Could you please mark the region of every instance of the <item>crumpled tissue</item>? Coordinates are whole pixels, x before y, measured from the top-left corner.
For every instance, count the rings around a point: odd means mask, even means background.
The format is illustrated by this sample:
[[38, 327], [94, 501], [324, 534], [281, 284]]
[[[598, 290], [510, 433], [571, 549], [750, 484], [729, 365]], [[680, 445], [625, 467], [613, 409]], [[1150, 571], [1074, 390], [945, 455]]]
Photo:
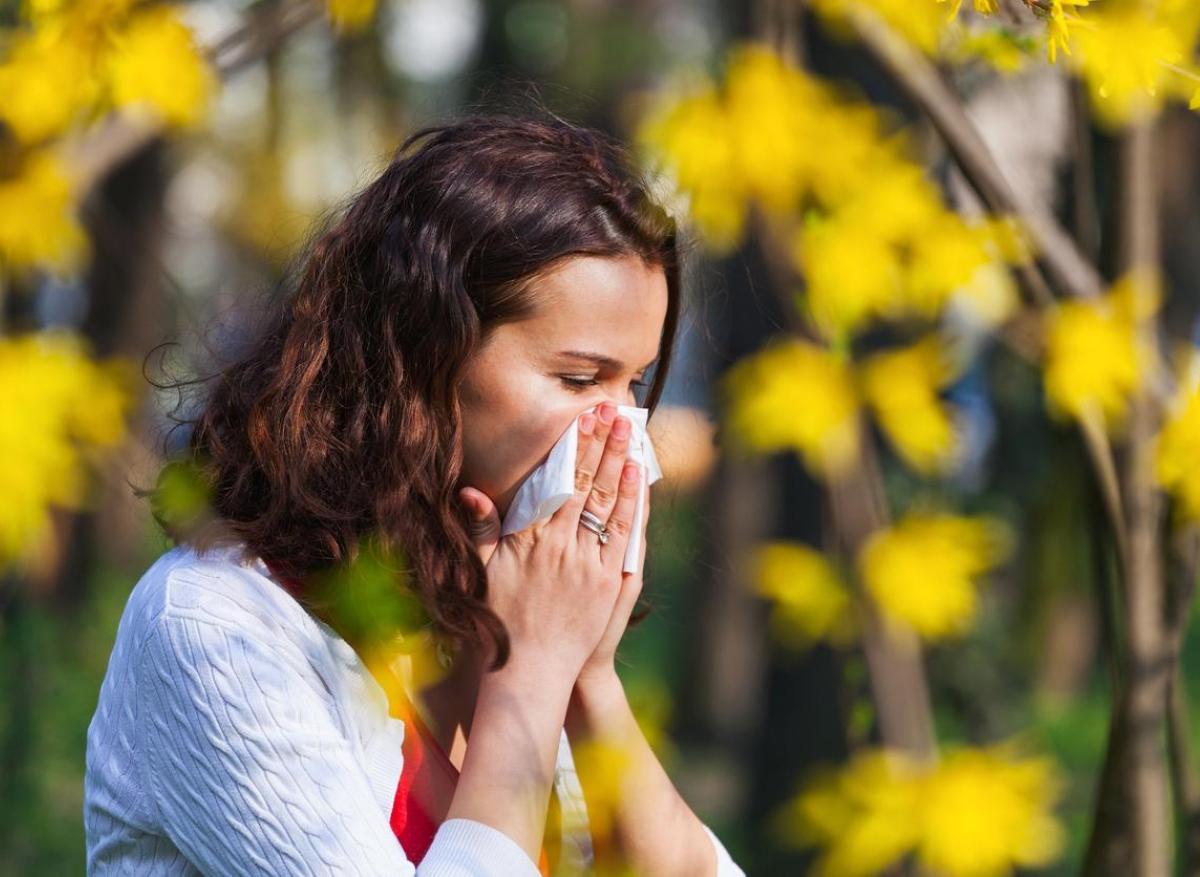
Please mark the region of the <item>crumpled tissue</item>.
[[[582, 414], [595, 412], [597, 405], [581, 412], [558, 440], [545, 459], [520, 485], [503, 519], [501, 536], [523, 529], [536, 521], [549, 517], [573, 495], [575, 490], [575, 470], [579, 439], [578, 422]], [[618, 405], [616, 412], [632, 421], [627, 457], [642, 466], [642, 481], [644, 486], [651, 485], [663, 476], [647, 431], [648, 408]], [[623, 570], [630, 573], [637, 572], [645, 501], [645, 487], [638, 492], [631, 534], [625, 553]]]

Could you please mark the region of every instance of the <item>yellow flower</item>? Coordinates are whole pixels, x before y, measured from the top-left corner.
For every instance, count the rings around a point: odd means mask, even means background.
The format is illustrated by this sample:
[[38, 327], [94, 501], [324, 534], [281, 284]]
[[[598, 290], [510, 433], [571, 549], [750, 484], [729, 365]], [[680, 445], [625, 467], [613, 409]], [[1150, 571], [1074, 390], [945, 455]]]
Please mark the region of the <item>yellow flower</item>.
[[866, 360], [859, 371], [862, 394], [875, 413], [883, 430], [904, 460], [916, 470], [928, 474], [944, 471], [955, 462], [958, 445], [951, 409], [940, 399], [939, 391], [952, 382], [961, 371], [951, 359], [936, 336], [930, 336], [906, 348], [875, 354]]
[[327, 0], [326, 7], [327, 16], [336, 29], [344, 33], [358, 32], [369, 26], [374, 16], [376, 7], [376, 0]]
[[768, 453], [789, 448], [798, 451], [815, 475], [840, 475], [853, 463], [858, 451], [858, 405], [851, 370], [845, 362], [827, 350], [807, 342], [793, 339], [776, 339], [760, 351], [736, 363], [721, 380], [719, 389], [731, 440], [731, 450]]
[[1013, 742], [984, 747], [965, 747], [950, 751], [941, 762], [919, 762], [898, 751], [881, 748], [860, 750], [840, 769], [825, 768], [808, 779], [799, 793], [772, 820], [773, 829], [792, 845], [823, 847], [812, 873], [821, 877], [869, 877], [913, 853], [919, 865], [940, 877], [1003, 877], [1017, 868], [1045, 866], [1056, 859], [1063, 849], [1064, 833], [1052, 810], [1064, 784], [1060, 772], [1048, 758], [1023, 756]]
[[907, 853], [918, 840], [917, 806], [920, 800], [919, 769], [909, 758], [898, 752], [872, 749], [857, 753], [843, 768], [819, 770], [805, 782], [801, 792], [772, 818], [772, 829], [786, 842], [799, 846], [818, 846], [824, 848], [811, 873], [815, 877], [866, 877], [878, 874]]
[[952, 752], [923, 780], [919, 808], [921, 828], [917, 849], [918, 860], [933, 873], [950, 877], [1000, 877], [1016, 869], [1044, 866], [1055, 860], [1064, 848], [1064, 831], [1053, 815], [1053, 805], [1061, 790], [1061, 780], [1053, 763], [1046, 758], [1021, 758], [1011, 745], [1004, 744], [985, 748], [965, 748]]
[[0, 260], [15, 268], [38, 266], [66, 271], [76, 267], [86, 251], [87, 241], [75, 217], [75, 201], [71, 183], [61, 162], [48, 152], [40, 150], [26, 154], [14, 177], [0, 178]]
[[1130, 396], [1138, 386], [1147, 364], [1148, 353], [1139, 343], [1136, 330], [1137, 315], [1156, 308], [1159, 295], [1157, 287], [1150, 282], [1127, 276], [1114, 285], [1109, 294], [1096, 301], [1067, 301], [1056, 306], [1048, 315], [1046, 329], [1046, 361], [1044, 377], [1048, 405], [1052, 413], [1080, 418], [1091, 414], [1102, 415], [1109, 426], [1118, 426], [1123, 422]]
[[813, 10], [837, 26], [864, 12], [876, 15], [920, 49], [929, 54], [934, 54], [938, 47], [944, 16], [936, 5], [925, 0], [918, 2], [911, 0], [813, 0]]
[[1194, 10], [1163, 4], [1109, 2], [1097, 6], [1095, 13], [1089, 15], [1085, 24], [1071, 33], [1072, 63], [1088, 85], [1093, 107], [1100, 122], [1114, 128], [1156, 114], [1166, 98], [1188, 99], [1200, 74], [1196, 68], [1189, 65], [1200, 22]]
[[706, 85], [683, 97], [668, 96], [639, 123], [634, 136], [639, 149], [663, 161], [673, 174], [675, 185], [689, 196], [688, 213], [709, 248], [718, 253], [731, 251], [741, 238], [745, 224], [749, 193], [739, 171], [733, 144], [728, 135], [729, 123], [715, 86]]
[[112, 98], [115, 105], [153, 114], [167, 124], [184, 127], [196, 125], [205, 115], [217, 82], [206, 60], [202, 57], [190, 30], [179, 18], [176, 10], [169, 6], [155, 6], [134, 14], [124, 29], [114, 35], [114, 47], [110, 60], [110, 75]]
[[611, 839], [617, 813], [629, 788], [627, 780], [633, 757], [628, 745], [608, 737], [590, 737], [572, 745], [572, 754], [581, 783], [586, 793], [589, 827], [596, 839], [604, 845]]
[[1068, 54], [1071, 52], [1072, 27], [1079, 23], [1079, 18], [1073, 10], [1077, 7], [1087, 7], [1091, 0], [1050, 0], [1051, 6], [1048, 16], [1047, 55], [1051, 64], [1056, 63], [1059, 49]]
[[1168, 491], [1179, 501], [1181, 514], [1188, 520], [1200, 520], [1200, 467], [1195, 462], [1200, 459], [1200, 386], [1193, 382], [1175, 402], [1156, 440], [1155, 447], [1155, 473], [1158, 484]]
[[822, 553], [800, 543], [774, 542], [760, 546], [754, 557], [752, 576], [757, 593], [774, 601], [770, 622], [773, 633], [784, 643], [795, 648], [803, 648], [823, 639], [838, 645], [848, 644], [854, 636], [855, 628], [850, 594], [834, 567]]
[[5, 96], [0, 105], [0, 118], [21, 142], [32, 144], [63, 134], [81, 111], [95, 99], [99, 90], [99, 81], [93, 69], [91, 56], [84, 44], [60, 27], [46, 26], [15, 39], [0, 69], [0, 92]]
[[851, 220], [836, 216], [831, 219], [807, 222], [797, 233], [792, 250], [793, 261], [803, 266], [805, 280], [805, 299], [808, 315], [825, 338], [838, 339], [861, 328], [873, 317], [894, 304], [902, 292], [903, 275], [896, 248], [869, 229]]
[[865, 587], [887, 619], [909, 627], [928, 640], [943, 639], [965, 633], [976, 614], [978, 577], [1007, 555], [1012, 537], [1000, 520], [929, 513], [912, 513], [890, 528], [878, 531], [869, 538], [859, 554], [859, 565]]
[[98, 451], [114, 446], [124, 438], [126, 420], [132, 402], [134, 367], [120, 360], [99, 364], [88, 358], [83, 342], [75, 336], [58, 331], [0, 338], [0, 398], [4, 398], [5, 416], [0, 418], [0, 493], [6, 498], [0, 506], [0, 566], [31, 563], [51, 547], [50, 506], [78, 508], [86, 504], [86, 475], [89, 465], [98, 462]]

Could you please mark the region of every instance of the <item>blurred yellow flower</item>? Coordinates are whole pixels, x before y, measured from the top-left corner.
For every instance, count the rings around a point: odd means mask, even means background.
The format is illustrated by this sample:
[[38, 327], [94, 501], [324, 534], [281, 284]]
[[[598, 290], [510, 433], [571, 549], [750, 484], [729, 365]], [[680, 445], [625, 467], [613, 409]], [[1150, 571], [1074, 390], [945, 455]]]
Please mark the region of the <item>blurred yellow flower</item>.
[[850, 219], [835, 218], [808, 222], [798, 232], [792, 251], [793, 259], [803, 267], [805, 279], [805, 299], [808, 315], [814, 324], [826, 338], [841, 338], [861, 328], [868, 320], [893, 306], [902, 293], [903, 274], [896, 250], [888, 241]]
[[843, 474], [858, 454], [859, 407], [852, 374], [848, 364], [830, 351], [805, 341], [793, 339], [775, 339], [762, 350], [736, 363], [721, 379], [718, 390], [725, 413], [733, 451], [769, 452], [791, 449], [800, 453], [808, 467], [819, 476]]
[[1098, 120], [1113, 127], [1137, 121], [1156, 113], [1168, 97], [1188, 98], [1200, 74], [1193, 65], [1189, 67], [1199, 22], [1191, 10], [1187, 15], [1166, 15], [1161, 4], [1133, 3], [1114, 0], [1097, 6], [1087, 17], [1087, 26], [1074, 29], [1071, 34], [1072, 62], [1087, 84]]
[[869, 748], [854, 755], [843, 768], [818, 770], [805, 782], [801, 792], [772, 818], [772, 828], [783, 841], [799, 846], [816, 846], [824, 848], [810, 873], [815, 877], [867, 877], [878, 874], [910, 851], [919, 837], [918, 805], [920, 800], [919, 768], [901, 753]]
[[823, 848], [811, 873], [820, 877], [869, 877], [912, 854], [920, 867], [940, 877], [1002, 877], [1020, 868], [1044, 866], [1057, 859], [1063, 848], [1065, 834], [1053, 810], [1064, 783], [1057, 767], [1048, 758], [1022, 755], [1011, 742], [984, 747], [965, 747], [949, 752], [941, 762], [919, 762], [901, 752], [882, 748], [861, 749], [840, 769], [825, 768], [806, 780], [800, 792], [772, 818], [772, 828], [787, 844]]
[[1078, 24], [1080, 20], [1074, 9], [1080, 7], [1087, 7], [1091, 0], [1049, 0], [1050, 4], [1047, 29], [1047, 55], [1051, 64], [1056, 63], [1059, 50], [1070, 54], [1071, 48], [1072, 28]]
[[913, 512], [893, 526], [873, 533], [860, 551], [858, 562], [865, 588], [888, 621], [908, 626], [925, 639], [933, 641], [960, 635], [966, 631], [974, 620], [977, 604], [977, 579], [1010, 552], [1011, 537], [1006, 526], [999, 519], [973, 518], [945, 514]]
[[17, 269], [35, 266], [66, 271], [75, 267], [86, 251], [87, 241], [75, 217], [74, 192], [65, 168], [55, 156], [45, 150], [35, 150], [24, 155], [13, 177], [0, 177], [0, 262]]
[[820, 91], [815, 82], [774, 52], [752, 43], [743, 43], [732, 48], [726, 67], [725, 101], [727, 116], [724, 124], [732, 145], [734, 161], [748, 194], [769, 210], [776, 212], [795, 211], [806, 188], [818, 155], [811, 142], [813, 127], [810, 109], [821, 101]]
[[670, 166], [676, 186], [689, 197], [688, 213], [711, 250], [715, 252], [730, 252], [741, 239], [746, 220], [748, 192], [738, 169], [733, 143], [729, 136], [729, 122], [715, 86], [707, 85], [684, 97], [668, 97], [640, 121], [635, 136], [639, 148], [664, 158]]
[[572, 744], [572, 756], [585, 793], [588, 813], [589, 828], [598, 842], [604, 844], [612, 837], [615, 821], [615, 815], [620, 808], [628, 787], [627, 780], [633, 756], [626, 744], [607, 737], [591, 737]]
[[821, 552], [800, 543], [779, 541], [767, 543], [758, 548], [753, 559], [751, 577], [757, 593], [774, 601], [769, 623], [776, 638], [789, 647], [804, 648], [823, 640], [842, 646], [852, 641], [856, 631], [850, 593], [831, 563]]
[[1196, 465], [1200, 457], [1200, 386], [1193, 382], [1174, 402], [1155, 442], [1155, 473], [1158, 484], [1168, 491], [1179, 501], [1181, 515], [1187, 520], [1200, 520], [1200, 466]]
[[1156, 309], [1159, 296], [1157, 286], [1150, 281], [1127, 276], [1116, 283], [1108, 294], [1095, 301], [1068, 301], [1058, 304], [1048, 313], [1045, 331], [1045, 363], [1044, 378], [1048, 405], [1052, 413], [1080, 418], [1091, 415], [1102, 416], [1107, 425], [1114, 428], [1123, 422], [1129, 400], [1148, 364], [1148, 353], [1138, 341], [1136, 329], [1138, 317]]
[[835, 25], [842, 24], [856, 16], [866, 13], [875, 15], [927, 54], [934, 54], [937, 50], [945, 16], [938, 6], [925, 0], [918, 2], [911, 0], [811, 0], [814, 10]]
[[959, 749], [950, 753], [923, 779], [920, 800], [921, 830], [916, 852], [918, 861], [932, 873], [954, 877], [997, 877], [1012, 873], [1015, 867], [1028, 868], [1048, 865], [1060, 855], [1064, 845], [1064, 833], [1052, 810], [1061, 789], [1061, 780], [1054, 763], [1045, 758], [1019, 756], [1012, 745], [1002, 744], [992, 747]]
[[67, 333], [56, 331], [0, 338], [0, 398], [4, 398], [5, 416], [0, 419], [0, 492], [6, 500], [0, 506], [0, 567], [30, 562], [51, 543], [50, 507], [81, 508], [86, 502], [86, 475], [89, 467], [99, 462], [99, 452], [121, 442], [132, 403], [135, 369], [122, 359], [99, 364], [88, 358], [83, 340]]
[[97, 98], [100, 83], [93, 68], [92, 55], [80, 40], [73, 38], [73, 32], [56, 26], [47, 26], [30, 31], [14, 39], [4, 60], [0, 65], [0, 92], [5, 96], [0, 105], [0, 118], [20, 141], [32, 145], [65, 132], [77, 115]]
[[346, 33], [358, 32], [368, 27], [374, 16], [377, 4], [375, 0], [327, 0], [326, 7], [327, 16], [337, 30]]
[[884, 432], [903, 459], [916, 470], [928, 474], [943, 472], [955, 462], [959, 447], [951, 408], [939, 397], [939, 391], [951, 384], [961, 371], [936, 335], [931, 335], [906, 348], [874, 354], [863, 363], [859, 371], [863, 397], [874, 412]]
[[113, 103], [117, 106], [151, 113], [166, 124], [184, 127], [196, 125], [203, 119], [216, 86], [215, 76], [197, 46], [190, 29], [183, 22], [174, 6], [152, 6], [135, 13], [123, 29], [113, 35], [113, 50], [109, 61], [110, 83]]

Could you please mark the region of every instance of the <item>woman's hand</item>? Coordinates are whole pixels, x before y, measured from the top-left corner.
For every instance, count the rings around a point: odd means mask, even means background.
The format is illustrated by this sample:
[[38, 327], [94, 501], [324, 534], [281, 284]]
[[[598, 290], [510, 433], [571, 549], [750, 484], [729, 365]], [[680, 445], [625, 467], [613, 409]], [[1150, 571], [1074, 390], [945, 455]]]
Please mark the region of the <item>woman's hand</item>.
[[[489, 496], [467, 486], [458, 493], [469, 514], [472, 538], [488, 573], [488, 604], [504, 621], [516, 658], [548, 661], [575, 680], [584, 666], [593, 667], [592, 658], [602, 640], [614, 636], [610, 631], [619, 606], [627, 602], [627, 575], [621, 570], [643, 477], [638, 466], [626, 460], [631, 430], [629, 419], [616, 416], [616, 406], [604, 402], [596, 412], [580, 418], [580, 450], [577, 458], [575, 494], [551, 516], [519, 531], [500, 538], [500, 516]], [[607, 525], [610, 535], [607, 545], [578, 522], [585, 507]], [[619, 642], [623, 621], [614, 635]], [[624, 612], [626, 621], [633, 601]]]
[[576, 683], [577, 687], [595, 684], [606, 684], [616, 677], [615, 658], [617, 648], [625, 632], [630, 617], [642, 590], [644, 565], [647, 545], [647, 525], [650, 514], [650, 491], [644, 477], [638, 482], [644, 497], [643, 516], [640, 528], [641, 539], [636, 573], [622, 573], [622, 583], [607, 627], [599, 642], [582, 667]]

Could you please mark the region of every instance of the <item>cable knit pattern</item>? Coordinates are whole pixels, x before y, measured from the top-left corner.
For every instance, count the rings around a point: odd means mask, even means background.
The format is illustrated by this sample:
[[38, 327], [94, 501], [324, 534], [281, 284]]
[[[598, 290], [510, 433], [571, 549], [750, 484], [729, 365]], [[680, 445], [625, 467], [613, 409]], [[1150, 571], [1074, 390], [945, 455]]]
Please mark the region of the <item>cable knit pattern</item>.
[[[401, 766], [405, 723], [388, 715], [387, 696], [351, 647], [330, 628], [310, 615], [272, 579], [263, 562], [238, 563], [236, 548], [224, 547], [201, 555], [182, 545], [163, 554], [137, 583], [125, 608], [95, 714], [88, 729], [84, 813], [88, 874], [189, 875], [375, 875], [431, 877], [540, 877], [537, 866], [511, 837], [484, 823], [462, 818], [444, 821], [418, 868], [410, 862], [388, 823]], [[585, 811], [564, 731], [561, 738], [555, 788], [577, 834], [563, 846], [574, 864], [590, 864]], [[710, 830], [722, 877], [745, 877]]]

